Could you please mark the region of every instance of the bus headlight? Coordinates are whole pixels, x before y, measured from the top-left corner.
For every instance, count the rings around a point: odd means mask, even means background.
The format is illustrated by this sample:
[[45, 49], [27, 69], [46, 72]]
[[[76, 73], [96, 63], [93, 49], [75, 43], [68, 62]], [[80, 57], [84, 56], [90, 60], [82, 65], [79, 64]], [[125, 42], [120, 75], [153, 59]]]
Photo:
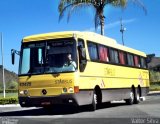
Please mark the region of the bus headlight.
[[25, 90], [18, 92], [22, 95], [27, 95], [28, 94], [28, 90]]
[[74, 91], [72, 87], [70, 87], [68, 91], [71, 93], [73, 93], [73, 91]]
[[19, 94], [23, 95], [24, 93], [24, 91], [20, 91]]

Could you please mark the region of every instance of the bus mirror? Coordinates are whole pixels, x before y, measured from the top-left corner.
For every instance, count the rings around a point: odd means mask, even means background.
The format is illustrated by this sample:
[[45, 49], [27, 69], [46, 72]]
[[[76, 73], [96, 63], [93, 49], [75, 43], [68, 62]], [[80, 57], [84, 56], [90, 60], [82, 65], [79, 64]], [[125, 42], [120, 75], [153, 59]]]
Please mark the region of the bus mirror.
[[12, 63], [14, 66], [15, 60], [15, 54], [20, 55], [20, 51], [14, 50], [15, 49], [11, 49], [11, 55]]
[[12, 63], [14, 66], [15, 58], [15, 50], [12, 49], [11, 51], [11, 55]]
[[151, 62], [153, 57], [155, 57], [155, 54], [148, 54], [147, 57], [147, 63], [150, 63]]

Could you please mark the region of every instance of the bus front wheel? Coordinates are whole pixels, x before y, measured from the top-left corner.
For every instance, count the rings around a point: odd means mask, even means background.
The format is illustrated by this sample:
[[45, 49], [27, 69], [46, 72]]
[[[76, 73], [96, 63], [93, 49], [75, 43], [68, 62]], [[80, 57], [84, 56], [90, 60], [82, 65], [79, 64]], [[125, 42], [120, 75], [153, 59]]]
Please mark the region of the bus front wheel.
[[93, 93], [91, 106], [91, 111], [95, 111], [97, 108], [97, 95], [94, 89]]

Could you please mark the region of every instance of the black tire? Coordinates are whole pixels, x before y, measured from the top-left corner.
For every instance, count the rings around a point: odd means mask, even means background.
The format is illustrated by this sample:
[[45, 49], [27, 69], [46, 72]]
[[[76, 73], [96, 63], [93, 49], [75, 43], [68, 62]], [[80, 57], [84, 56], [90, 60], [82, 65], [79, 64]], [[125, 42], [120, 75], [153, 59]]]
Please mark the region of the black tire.
[[140, 91], [138, 87], [135, 93], [134, 104], [138, 104], [140, 101]]
[[53, 106], [43, 106], [43, 110], [48, 113], [52, 113], [52, 112], [54, 108]]
[[132, 88], [129, 94], [129, 98], [125, 100], [127, 105], [132, 105], [134, 102], [134, 97], [135, 99], [134, 95], [135, 96]]
[[91, 106], [90, 110], [93, 111], [95, 111], [97, 108], [97, 95], [94, 89], [93, 93]]

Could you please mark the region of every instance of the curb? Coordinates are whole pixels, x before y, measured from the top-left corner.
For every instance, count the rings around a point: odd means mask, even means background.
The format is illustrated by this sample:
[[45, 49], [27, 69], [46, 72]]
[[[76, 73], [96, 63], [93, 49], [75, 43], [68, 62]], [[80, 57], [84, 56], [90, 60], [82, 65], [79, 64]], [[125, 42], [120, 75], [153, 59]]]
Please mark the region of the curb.
[[148, 96], [156, 95], [160, 95], [160, 91], [150, 91], [148, 94]]
[[20, 104], [7, 104], [5, 105], [0, 105], [0, 107], [20, 107]]
[[147, 94], [155, 94], [160, 93], [160, 91], [151, 91]]

